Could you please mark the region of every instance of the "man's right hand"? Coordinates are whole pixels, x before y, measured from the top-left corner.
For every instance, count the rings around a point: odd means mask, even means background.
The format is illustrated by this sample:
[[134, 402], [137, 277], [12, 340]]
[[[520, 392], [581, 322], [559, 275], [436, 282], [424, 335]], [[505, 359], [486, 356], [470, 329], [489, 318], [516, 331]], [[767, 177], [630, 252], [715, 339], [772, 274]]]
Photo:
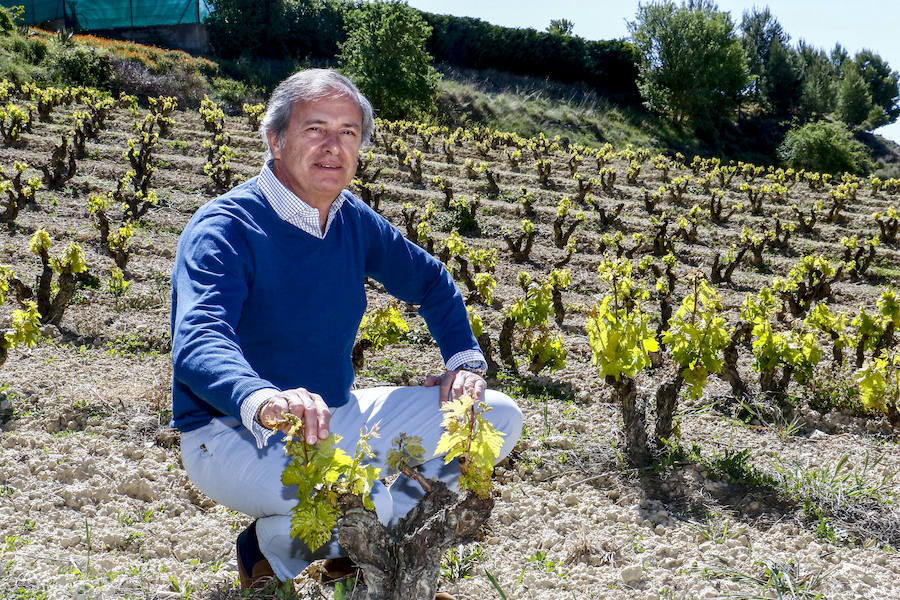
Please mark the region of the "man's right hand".
[[291, 414], [300, 418], [304, 425], [304, 434], [306, 442], [311, 445], [315, 444], [329, 436], [330, 411], [322, 397], [303, 388], [297, 388], [276, 393], [259, 408], [257, 419], [261, 425], [267, 428], [276, 428], [287, 434], [290, 426], [282, 423], [285, 414]]

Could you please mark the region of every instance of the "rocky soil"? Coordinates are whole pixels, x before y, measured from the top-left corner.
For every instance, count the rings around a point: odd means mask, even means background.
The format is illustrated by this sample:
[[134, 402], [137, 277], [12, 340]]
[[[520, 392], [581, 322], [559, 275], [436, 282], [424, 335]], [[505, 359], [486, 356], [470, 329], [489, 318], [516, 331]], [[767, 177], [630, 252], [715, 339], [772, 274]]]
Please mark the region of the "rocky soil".
[[[570, 268], [574, 284], [563, 298], [571, 309], [562, 328], [569, 354], [567, 367], [547, 377], [506, 376], [492, 383], [518, 399], [527, 417], [522, 441], [497, 471], [496, 508], [482, 538], [447, 558], [444, 588], [463, 600], [500, 598], [492, 577], [508, 599], [873, 598], [900, 598], [900, 511], [897, 507], [900, 452], [897, 435], [882, 419], [845, 409], [811, 408], [811, 392], [796, 389], [798, 412], [787, 419], [760, 405], [753, 416], [735, 404], [723, 382], [714, 379], [700, 401], [681, 403], [681, 454], [658, 470], [629, 469], [623, 458], [619, 411], [590, 362], [583, 311], [603, 288], [595, 276], [601, 227], [590, 209]], [[43, 342], [32, 350], [14, 350], [0, 371], [5, 397], [0, 412], [0, 598], [236, 598], [234, 539], [249, 520], [212, 502], [192, 486], [179, 463], [178, 436], [169, 430], [168, 277], [178, 232], [196, 208], [211, 196], [203, 170], [205, 133], [197, 113], [178, 113], [172, 133], [160, 141], [153, 184], [163, 201], [138, 225], [129, 272], [133, 285], [126, 298], [115, 300], [102, 285], [80, 290], [59, 327], [45, 326]], [[502, 306], [518, 296], [517, 271], [546, 274], [563, 254], [549, 239], [556, 204], [571, 188], [563, 156], [558, 157], [552, 189], [539, 187], [530, 159], [514, 170], [496, 149], [485, 160], [468, 141], [450, 163], [436, 145], [426, 154], [425, 181], [437, 173], [453, 181], [457, 194], [483, 194], [483, 184], [464, 177], [462, 164], [466, 156], [489, 161], [500, 173], [504, 197], [482, 201], [480, 235], [465, 238], [470, 245], [499, 248], [497, 304], [479, 309], [495, 340]], [[2, 259], [26, 282], [40, 269], [26, 243], [37, 226], [49, 230], [56, 250], [72, 240], [83, 245], [91, 270], [105, 283], [108, 260], [100, 251], [86, 206], [89, 193], [112, 189], [128, 164], [120, 157], [134, 117], [120, 108], [79, 165], [78, 175], [60, 191], [41, 193], [38, 209], [25, 211], [3, 237]], [[803, 250], [838, 257], [841, 232], [873, 233], [868, 213], [897, 199], [866, 195], [848, 210], [848, 222], [796, 238], [792, 254], [771, 254], [763, 271], [742, 267], [723, 291], [731, 315], [742, 295], [785, 273]], [[441, 368], [439, 356], [420, 320], [407, 311], [413, 330], [404, 342], [369, 355], [357, 384], [416, 383]], [[512, 199], [521, 184], [536, 194], [540, 235], [530, 263], [510, 263], [500, 233], [503, 227], [516, 227], [520, 214]], [[402, 229], [401, 202], [442, 198], [439, 190], [413, 185], [382, 145], [374, 148], [387, 190], [382, 211]], [[698, 244], [678, 244], [679, 275], [695, 268], [707, 269], [713, 251], [738, 238], [742, 225], [759, 226], [763, 218], [743, 215], [725, 228], [703, 223]], [[14, 160], [42, 163], [71, 119], [71, 108], [58, 108], [53, 123], [37, 123], [20, 147], [0, 147], [0, 163], [8, 173]], [[880, 247], [877, 277], [836, 286], [836, 309], [873, 303], [900, 263], [895, 247]], [[599, 204], [627, 203], [618, 228], [628, 234], [647, 228], [640, 190], [661, 184], [648, 165], [637, 185], [624, 184], [625, 161], [618, 160], [621, 185]], [[242, 119], [228, 118], [237, 171], [246, 177], [258, 172], [261, 147]], [[302, 576], [296, 582], [298, 598], [333, 598], [333, 590]], [[669, 374], [665, 366], [638, 378], [641, 396], [647, 399]], [[806, 206], [828, 195], [796, 187], [786, 200]], [[817, 378], [820, 388], [840, 392], [841, 380], [825, 364]], [[372, 285], [369, 303], [379, 306], [388, 300]], [[746, 359], [741, 365], [747, 381], [754, 379]], [[13, 306], [10, 300], [0, 311], [5, 319]]]

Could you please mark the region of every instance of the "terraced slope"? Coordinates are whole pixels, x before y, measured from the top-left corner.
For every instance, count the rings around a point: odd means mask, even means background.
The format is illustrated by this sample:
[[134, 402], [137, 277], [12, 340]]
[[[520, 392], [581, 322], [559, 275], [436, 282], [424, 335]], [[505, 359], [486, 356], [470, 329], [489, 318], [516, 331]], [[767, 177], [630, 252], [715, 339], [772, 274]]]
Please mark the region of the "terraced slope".
[[[447, 560], [447, 588], [465, 598], [498, 598], [489, 571], [510, 598], [680, 598], [773, 597], [777, 586], [794, 585], [795, 597], [896, 597], [900, 572], [896, 472], [900, 464], [896, 433], [884, 417], [853, 410], [855, 366], [833, 364], [830, 339], [817, 333], [824, 354], [810, 383], [787, 387], [788, 413], [760, 395], [749, 344], [740, 348], [738, 368], [751, 393], [740, 405], [725, 382], [712, 376], [700, 401], [682, 401], [678, 417], [682, 450], [659, 469], [633, 469], [624, 460], [619, 406], [594, 364], [585, 325], [588, 311], [609, 288], [597, 276], [597, 265], [617, 251], [661, 268], [668, 251], [675, 255], [672, 306], [689, 292], [688, 277], [695, 271], [710, 276], [714, 257], [751, 243], [764, 246], [754, 266], [748, 249], [728, 281], [717, 284], [729, 324], [737, 323], [743, 299], [789, 273], [804, 254], [829, 259], [836, 268], [847, 252], [840, 239], [856, 235], [860, 246], [881, 231], [872, 213], [898, 206], [899, 190], [865, 181], [810, 182], [803, 174], [738, 171], [731, 177], [711, 163], [657, 159], [638, 149], [585, 149], [480, 130], [448, 132], [406, 123], [382, 123], [361, 178], [372, 181], [373, 204], [394, 224], [447, 259], [486, 330], [500, 372], [491, 382], [518, 398], [527, 416], [523, 440], [497, 474], [497, 507], [483, 539]], [[179, 464], [177, 438], [167, 431], [169, 392], [168, 278], [179, 233], [194, 211], [215, 195], [205, 168], [209, 133], [199, 113], [177, 111], [153, 150], [151, 185], [159, 202], [135, 223], [125, 275], [132, 287], [118, 299], [106, 289], [112, 259], [102, 250], [88, 198], [113, 191], [130, 166], [122, 154], [145, 112], [115, 107], [62, 189], [39, 191], [37, 206], [23, 210], [4, 235], [2, 260], [24, 282], [31, 283], [42, 269], [28, 242], [40, 227], [50, 233], [53, 253], [78, 242], [94, 280], [81, 286], [59, 325], [44, 325], [39, 346], [12, 351], [0, 374], [10, 406], [0, 439], [0, 588], [11, 597], [203, 597], [236, 595], [233, 539], [247, 519], [218, 506], [192, 488]], [[508, 309], [526, 294], [517, 279], [522, 270], [539, 282], [563, 267], [572, 281], [560, 290], [564, 314], [543, 324], [549, 337], [561, 336], [566, 366], [555, 370], [533, 363], [517, 329], [511, 339], [519, 374], [500, 360], [500, 334]], [[441, 370], [440, 355], [411, 307], [399, 306], [412, 328], [400, 342], [367, 354], [358, 385], [417, 382]], [[871, 315], [886, 287], [896, 283], [900, 265], [897, 243], [882, 239], [868, 268], [852, 277], [848, 266], [832, 286], [828, 306], [852, 319], [863, 305]], [[35, 121], [18, 143], [0, 146], [0, 164], [9, 175], [15, 161], [25, 161], [35, 176], [84, 105], [54, 107], [50, 122]], [[259, 172], [264, 148], [243, 117], [224, 119], [233, 172], [245, 180]], [[497, 249], [492, 302], [479, 301], [463, 282], [458, 242], [468, 249]], [[715, 223], [708, 212], [713, 189], [720, 189], [725, 208], [750, 203], [750, 189], [775, 184], [755, 215], [748, 209]], [[637, 375], [639, 397], [647, 401], [675, 371], [664, 354], [657, 367]], [[781, 247], [752, 238], [799, 220], [792, 206], [818, 220], [808, 231], [795, 230]], [[504, 237], [517, 242], [523, 218], [534, 224], [533, 248], [517, 262]], [[571, 205], [559, 224], [563, 234], [584, 213], [567, 243], [554, 243], [554, 223], [567, 196]], [[300, 597], [331, 597], [330, 589], [297, 579]], [[371, 281], [366, 290], [372, 310], [393, 302]], [[774, 326], [786, 332], [801, 320], [787, 313]], [[660, 294], [653, 291], [644, 307], [657, 318]], [[825, 220], [837, 193], [845, 196], [831, 223]], [[637, 276], [652, 291], [656, 279], [649, 269]], [[11, 295], [0, 312], [6, 323], [16, 304]]]

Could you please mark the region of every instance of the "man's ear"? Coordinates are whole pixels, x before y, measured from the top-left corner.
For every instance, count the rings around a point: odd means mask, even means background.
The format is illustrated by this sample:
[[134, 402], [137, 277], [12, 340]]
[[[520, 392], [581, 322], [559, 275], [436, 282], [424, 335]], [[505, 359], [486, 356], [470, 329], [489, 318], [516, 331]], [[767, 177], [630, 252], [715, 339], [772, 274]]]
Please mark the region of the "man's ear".
[[269, 148], [271, 154], [274, 159], [281, 159], [281, 146], [279, 142], [278, 138], [271, 130], [267, 130], [266, 137], [268, 142]]

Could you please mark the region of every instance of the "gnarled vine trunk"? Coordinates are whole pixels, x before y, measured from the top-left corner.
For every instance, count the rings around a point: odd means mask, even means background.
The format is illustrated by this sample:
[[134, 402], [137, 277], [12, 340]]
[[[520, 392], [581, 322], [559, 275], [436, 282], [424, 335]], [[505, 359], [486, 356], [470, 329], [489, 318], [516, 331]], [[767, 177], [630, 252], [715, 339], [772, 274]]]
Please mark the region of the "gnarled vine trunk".
[[666, 440], [670, 439], [672, 434], [675, 410], [677, 406], [677, 400], [684, 381], [682, 376], [679, 373], [674, 379], [661, 385], [658, 389], [656, 395], [656, 399], [657, 417], [655, 430], [656, 444], [660, 450], [662, 446], [662, 440]]
[[344, 514], [338, 525], [338, 539], [341, 547], [361, 570], [362, 576], [350, 596], [350, 600], [417, 600], [434, 598], [440, 574], [440, 561], [446, 549], [454, 545], [471, 541], [489, 517], [494, 503], [493, 498], [483, 499], [470, 493], [464, 498], [449, 490], [443, 482], [435, 481], [417, 506], [393, 528], [389, 529], [380, 522], [374, 512], [365, 510], [360, 499], [350, 495], [342, 497], [340, 501]]
[[626, 440], [626, 455], [629, 461], [636, 467], [644, 467], [650, 463], [650, 455], [647, 444], [647, 435], [645, 423], [646, 419], [644, 406], [639, 404], [635, 382], [632, 378], [622, 376], [617, 380], [611, 376], [607, 376], [607, 381], [614, 389], [621, 405], [623, 424]]
[[747, 396], [747, 387], [740, 375], [737, 367], [738, 359], [738, 346], [743, 342], [748, 339], [751, 329], [750, 324], [741, 321], [736, 327], [732, 334], [730, 344], [723, 350], [723, 366], [719, 376], [729, 384], [732, 391], [732, 395], [736, 398], [742, 398]]
[[516, 361], [513, 354], [513, 336], [515, 325], [515, 321], [510, 317], [506, 317], [502, 324], [498, 342], [500, 358], [507, 367], [514, 373], [518, 372]]

